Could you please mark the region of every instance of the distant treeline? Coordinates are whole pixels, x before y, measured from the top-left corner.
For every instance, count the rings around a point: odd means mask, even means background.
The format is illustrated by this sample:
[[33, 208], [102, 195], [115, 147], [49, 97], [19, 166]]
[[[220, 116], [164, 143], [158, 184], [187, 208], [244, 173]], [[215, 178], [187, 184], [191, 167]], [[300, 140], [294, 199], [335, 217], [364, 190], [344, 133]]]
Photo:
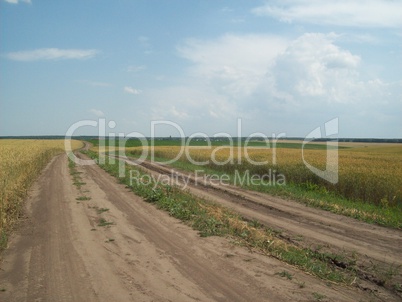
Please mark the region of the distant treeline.
[[[338, 142], [348, 142], [371, 143], [402, 143], [402, 138], [337, 138]], [[56, 136], [0, 136], [0, 139], [64, 139], [65, 136], [58, 135]], [[99, 140], [108, 139], [108, 137], [90, 136], [73, 136], [72, 139], [83, 140]], [[179, 137], [156, 137], [153, 139], [160, 141], [167, 141], [172, 140], [176, 141], [182, 139]], [[229, 141], [228, 137], [208, 137], [211, 142], [215, 141], [220, 142], [225, 141]], [[282, 137], [278, 139], [278, 141], [285, 140], [303, 140], [306, 138], [300, 137]], [[334, 140], [334, 138], [317, 138], [312, 141], [318, 142], [322, 142]], [[195, 137], [191, 139], [194, 141], [204, 141], [207, 139], [203, 137]], [[244, 141], [249, 137], [233, 137], [234, 142], [239, 140]], [[250, 140], [255, 141], [262, 141], [265, 139], [261, 137], [254, 137]], [[151, 137], [147, 137], [146, 140], [151, 140]], [[129, 138], [135, 140], [137, 138]], [[186, 136], [186, 141], [188, 138]], [[115, 138], [116, 140], [119, 138]]]

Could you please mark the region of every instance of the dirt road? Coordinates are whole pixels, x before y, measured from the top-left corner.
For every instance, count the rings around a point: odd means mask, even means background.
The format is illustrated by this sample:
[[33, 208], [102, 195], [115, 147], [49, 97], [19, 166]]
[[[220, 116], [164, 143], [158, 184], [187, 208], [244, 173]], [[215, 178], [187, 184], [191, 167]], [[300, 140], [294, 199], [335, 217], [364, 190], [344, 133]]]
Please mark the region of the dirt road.
[[[275, 259], [257, 254], [232, 244], [227, 239], [214, 237], [200, 238], [196, 232], [153, 206], [143, 201], [105, 172], [95, 165], [79, 167], [83, 184], [80, 192], [73, 184], [68, 168], [66, 155], [58, 155], [46, 168], [34, 186], [26, 203], [26, 219], [22, 222], [9, 243], [9, 247], [3, 254], [0, 273], [0, 301], [360, 301], [378, 300], [391, 301], [395, 298], [384, 292], [370, 293], [351, 287], [332, 285], [308, 275]], [[294, 276], [290, 279], [279, 276], [284, 270]], [[78, 201], [83, 194], [92, 199]]]
[[[313, 208], [295, 202], [253, 191], [249, 191], [233, 186], [211, 181], [203, 176], [195, 177], [194, 173], [188, 173], [155, 163], [147, 161], [140, 164], [143, 168], [157, 179], [162, 174], [169, 177], [182, 187], [197, 195], [217, 202], [233, 209], [244, 217], [251, 219], [255, 219], [268, 226], [281, 231], [284, 237], [304, 246], [319, 245], [345, 253], [356, 253], [368, 260], [400, 266], [402, 262], [401, 252], [402, 248], [402, 231], [368, 224], [354, 219]], [[124, 159], [130, 164], [134, 164], [132, 160]]]

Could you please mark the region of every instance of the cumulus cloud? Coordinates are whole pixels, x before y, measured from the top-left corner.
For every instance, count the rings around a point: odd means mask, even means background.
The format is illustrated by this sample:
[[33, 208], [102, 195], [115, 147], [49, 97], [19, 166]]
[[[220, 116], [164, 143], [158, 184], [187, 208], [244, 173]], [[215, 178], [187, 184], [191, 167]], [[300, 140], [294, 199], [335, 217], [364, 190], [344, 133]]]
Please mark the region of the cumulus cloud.
[[226, 35], [213, 41], [190, 39], [177, 48], [180, 55], [194, 63], [191, 72], [194, 76], [201, 77], [209, 80], [214, 83], [217, 87], [221, 87], [222, 92], [238, 97], [249, 95], [258, 85], [261, 78], [272, 64], [276, 56], [286, 48], [287, 40], [278, 36], [264, 35]]
[[[262, 35], [227, 35], [211, 40], [188, 39], [177, 47], [178, 54], [191, 62], [186, 79], [188, 86], [162, 91], [153, 99], [160, 100], [153, 108], [154, 117], [177, 119], [186, 117], [195, 122], [201, 119], [213, 124], [219, 120], [220, 126], [230, 119], [234, 120], [238, 117], [246, 117], [250, 123], [255, 121], [257, 127], [269, 123], [276, 126], [279, 132], [289, 129], [301, 131], [303, 125], [320, 125], [323, 119], [347, 114], [350, 110], [357, 112], [366, 108], [398, 108], [395, 102], [397, 98], [396, 93], [401, 87], [400, 83], [391, 85], [374, 74], [369, 75], [363, 58], [344, 47], [339, 46], [345, 38], [343, 34], [327, 33], [306, 33], [292, 40], [288, 40], [278, 36]], [[312, 126], [305, 126], [304, 130], [308, 132]], [[186, 113], [181, 115], [177, 112]]]
[[253, 35], [239, 36], [229, 35], [213, 41], [189, 40], [177, 49], [181, 55], [194, 63], [190, 71], [193, 76], [208, 82], [210, 86], [214, 87], [215, 92], [237, 101], [240, 108], [251, 108], [254, 102], [258, 106], [256, 98], [262, 98], [267, 102], [283, 102], [295, 105], [295, 102], [315, 102], [319, 97], [322, 101], [329, 102], [348, 103], [353, 102], [367, 94], [364, 90], [368, 89], [360, 77], [359, 70], [362, 58], [336, 45], [336, 41], [340, 36], [336, 34], [307, 33], [292, 41], [287, 40], [274, 36], [259, 36]]
[[93, 114], [98, 117], [103, 117], [105, 116], [103, 112], [101, 110], [95, 109], [91, 109], [88, 111], [92, 114]]
[[142, 91], [131, 87], [129, 86], [125, 86], [124, 89], [124, 91], [130, 94], [137, 95], [141, 94]]
[[147, 99], [155, 100], [151, 107], [152, 115], [152, 119], [164, 119], [178, 121], [190, 120], [198, 124], [207, 124], [212, 121], [232, 119], [235, 119], [238, 111], [236, 104], [230, 102], [227, 96], [217, 94], [210, 86], [194, 82], [184, 86], [174, 86], [155, 91], [147, 95]]
[[255, 8], [251, 11], [256, 15], [272, 17], [278, 19], [283, 22], [298, 22], [325, 25], [364, 27], [400, 28], [402, 25], [402, 16], [401, 18], [402, 5], [402, 1], [376, 0], [344, 0], [332, 1], [310, 0], [276, 0]]
[[321, 97], [327, 102], [333, 102], [347, 103], [356, 98], [356, 91], [360, 92], [361, 81], [359, 78], [358, 67], [361, 61], [360, 57], [340, 48], [333, 43], [337, 36], [333, 34], [325, 34], [309, 33], [301, 36], [295, 40], [287, 47], [286, 51], [278, 56], [275, 61], [275, 66], [269, 71], [275, 82], [277, 90], [287, 94], [292, 99], [303, 100], [303, 97]]
[[26, 61], [49, 60], [75, 59], [88, 59], [94, 57], [99, 51], [92, 49], [84, 50], [86, 49], [69, 49], [47, 48], [42, 48], [44, 49], [39, 49], [27, 51], [21, 51], [8, 53], [6, 56], [8, 59], [18, 61]]

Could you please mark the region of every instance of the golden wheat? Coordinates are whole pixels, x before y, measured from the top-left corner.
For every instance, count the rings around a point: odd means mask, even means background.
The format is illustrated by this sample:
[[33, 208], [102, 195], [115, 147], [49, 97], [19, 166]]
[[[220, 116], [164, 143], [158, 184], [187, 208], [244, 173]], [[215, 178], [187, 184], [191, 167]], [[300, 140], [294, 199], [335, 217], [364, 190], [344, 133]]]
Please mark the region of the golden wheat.
[[[188, 161], [190, 157], [194, 162], [210, 162], [204, 166], [226, 173], [234, 173], [235, 170], [242, 171], [248, 170], [255, 174], [264, 174], [270, 169], [283, 174], [286, 178], [286, 182], [338, 193], [346, 198], [388, 206], [402, 204], [402, 145], [390, 145], [358, 146], [354, 148], [338, 150], [339, 174], [339, 182], [334, 185], [318, 177], [307, 168], [303, 161], [302, 149], [279, 148], [275, 149], [265, 148], [248, 148], [245, 152], [244, 148], [215, 147], [209, 148], [201, 147], [187, 147], [180, 158], [181, 161]], [[313, 166], [322, 170], [326, 168], [327, 153], [325, 149], [319, 150], [304, 150], [304, 160]], [[159, 158], [165, 158], [170, 159], [174, 158], [180, 153], [181, 147], [162, 146], [154, 148], [154, 157]], [[140, 147], [127, 148], [126, 152], [138, 155], [142, 152]], [[252, 164], [246, 159], [246, 155], [255, 162], [268, 162], [263, 165]], [[212, 161], [213, 156], [217, 161], [224, 164], [217, 164]]]
[[[29, 188], [40, 172], [53, 156], [64, 151], [64, 140], [37, 140], [1, 139], [0, 142], [0, 247], [3, 240], [4, 242], [5, 231], [9, 230], [20, 214], [21, 206], [21, 202], [27, 194]], [[72, 141], [73, 150], [83, 145], [81, 141]]]

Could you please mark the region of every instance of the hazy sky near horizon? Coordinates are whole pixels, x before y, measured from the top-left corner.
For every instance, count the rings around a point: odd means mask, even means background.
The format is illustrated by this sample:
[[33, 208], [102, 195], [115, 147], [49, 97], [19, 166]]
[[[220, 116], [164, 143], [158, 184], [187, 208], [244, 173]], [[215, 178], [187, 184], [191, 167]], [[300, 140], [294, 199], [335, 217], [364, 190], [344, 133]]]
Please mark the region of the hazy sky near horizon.
[[[188, 136], [199, 131], [211, 135], [224, 132], [237, 136], [239, 118], [243, 137], [257, 131], [269, 136], [282, 133], [290, 137], [302, 137], [334, 118], [338, 118], [339, 137], [402, 138], [402, 1], [356, 0], [321, 1], [317, 0], [254, 1], [178, 0], [71, 0], [67, 1], [37, 0], [0, 0], [0, 136], [15, 135], [64, 135], [72, 124], [82, 121], [114, 121], [115, 128], [106, 127], [106, 132], [151, 134], [151, 121], [169, 121], [178, 126], [160, 125], [155, 127], [155, 136], [178, 135], [177, 126]], [[87, 126], [79, 128], [74, 134], [97, 135], [98, 127]]]

